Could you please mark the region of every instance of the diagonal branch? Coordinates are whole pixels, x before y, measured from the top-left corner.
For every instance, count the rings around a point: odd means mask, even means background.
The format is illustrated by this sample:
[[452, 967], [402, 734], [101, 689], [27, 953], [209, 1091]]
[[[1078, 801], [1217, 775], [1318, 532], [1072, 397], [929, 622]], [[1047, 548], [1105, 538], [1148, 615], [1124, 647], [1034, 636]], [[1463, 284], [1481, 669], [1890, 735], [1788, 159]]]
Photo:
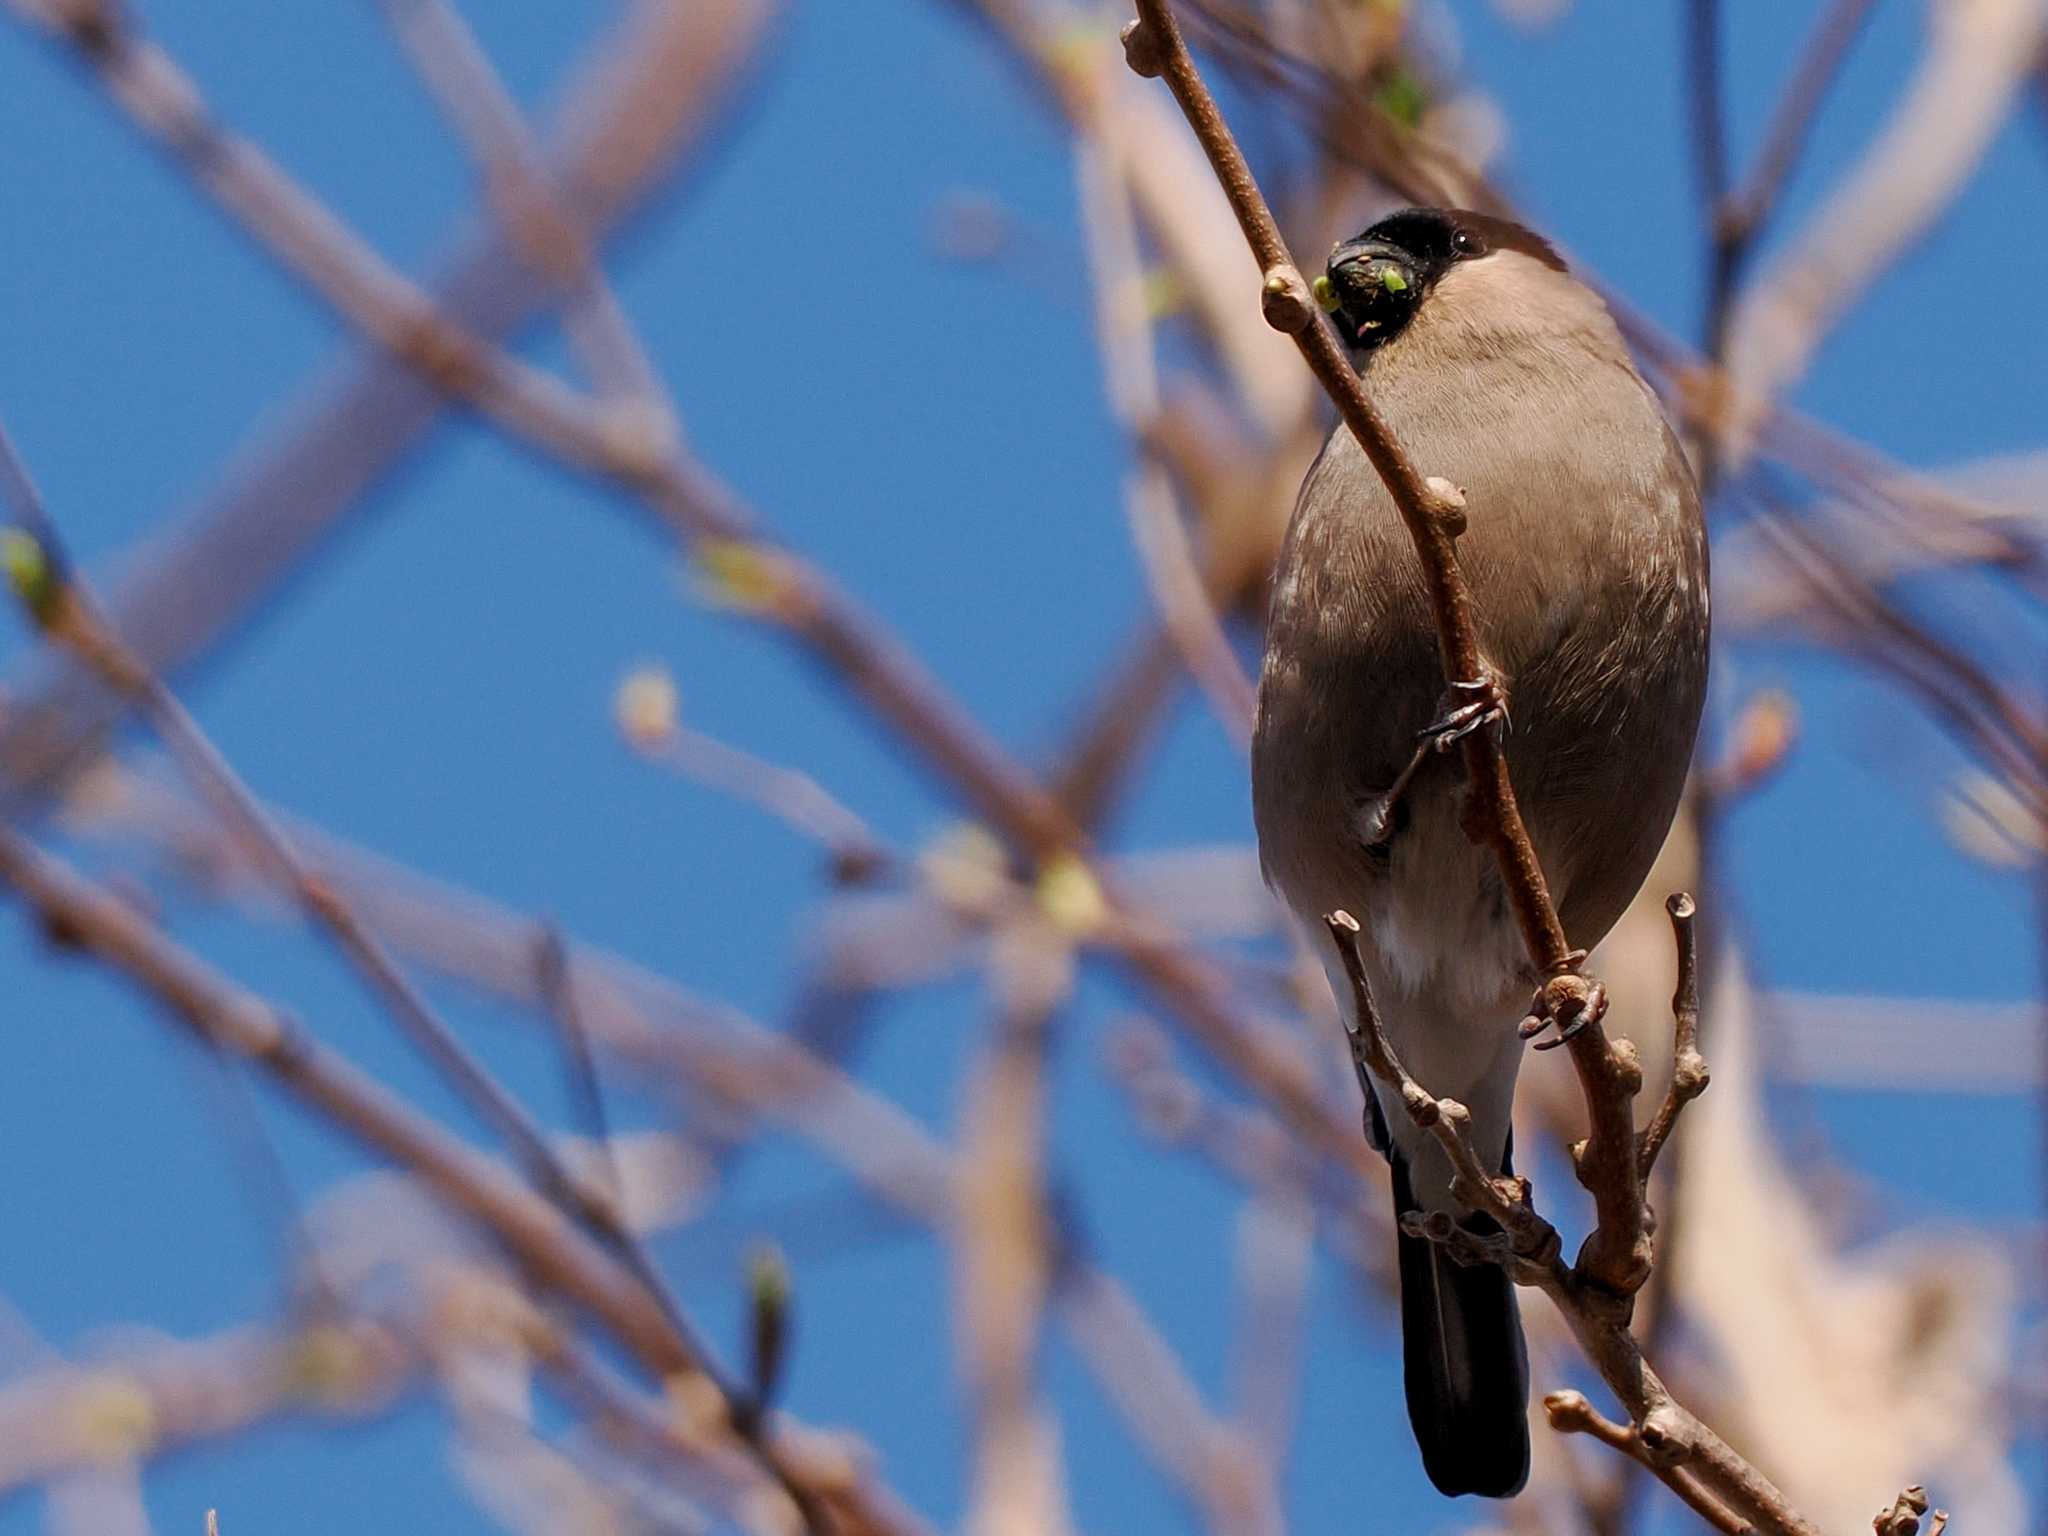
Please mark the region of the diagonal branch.
[[[338, 887], [320, 877], [176, 697], [107, 624], [93, 596], [62, 557], [52, 521], [1, 425], [0, 478], [25, 525], [10, 530], [10, 556], [42, 562], [12, 567], [32, 617], [47, 635], [100, 675], [110, 689], [134, 702], [230, 833], [249, 850], [254, 866], [293, 898], [307, 918], [322, 930], [409, 1038], [514, 1152], [526, 1173], [547, 1198], [604, 1242], [641, 1284], [685, 1349], [716, 1382], [710, 1355], [612, 1196], [572, 1174], [527, 1111], [462, 1042]], [[734, 1416], [735, 1430], [780, 1477], [780, 1469], [761, 1439], [756, 1414], [746, 1410]], [[782, 1479], [812, 1530], [824, 1533], [815, 1500], [805, 1489]]]
[[1702, 1497], [1733, 1512], [1732, 1531], [1754, 1530], [1774, 1536], [1820, 1536], [1816, 1527], [1792, 1510], [1779, 1490], [1673, 1397], [1645, 1360], [1629, 1326], [1628, 1298], [1616, 1296], [1578, 1268], [1566, 1269], [1558, 1256], [1558, 1233], [1531, 1205], [1531, 1185], [1526, 1178], [1489, 1174], [1469, 1140], [1469, 1110], [1456, 1100], [1436, 1098], [1406, 1072], [1383, 1033], [1357, 946], [1358, 924], [1348, 913], [1337, 912], [1325, 919], [1350, 983], [1359, 1027], [1350, 1040], [1363, 1087], [1368, 1074], [1380, 1082], [1416, 1123], [1439, 1140], [1454, 1166], [1453, 1192], [1467, 1205], [1492, 1217], [1504, 1230], [1499, 1238], [1476, 1235], [1438, 1212], [1423, 1220], [1408, 1218], [1409, 1230], [1441, 1244], [1460, 1263], [1498, 1262], [1516, 1282], [1543, 1291], [1554, 1303], [1583, 1350], [1630, 1415], [1630, 1453], [1695, 1508]]
[[[1582, 1433], [1629, 1458], [1634, 1464], [1654, 1473], [1660, 1473], [1658, 1462], [1635, 1427], [1615, 1423], [1599, 1413], [1582, 1394], [1572, 1389], [1547, 1393], [1542, 1402], [1551, 1427], [1561, 1433]], [[1751, 1523], [1728, 1509], [1683, 1468], [1662, 1468], [1662, 1480], [1711, 1527], [1727, 1536], [1753, 1536]]]
[[[196, 1034], [239, 1055], [372, 1151], [418, 1176], [436, 1195], [492, 1233], [534, 1283], [593, 1316], [658, 1382], [703, 1383], [731, 1426], [744, 1407], [742, 1396], [673, 1324], [638, 1277], [566, 1221], [559, 1210], [491, 1160], [449, 1135], [255, 995], [242, 990], [165, 936], [148, 918], [8, 830], [0, 830], [0, 882], [14, 888], [56, 940], [91, 954], [147, 992]], [[779, 1420], [752, 1449], [806, 1515], [831, 1510], [832, 1524], [813, 1518], [812, 1528], [848, 1536], [902, 1530], [901, 1523], [882, 1514], [866, 1483], [806, 1431]]]
[[[1243, 1023], [1223, 975], [1186, 945], [1169, 921], [1132, 903], [1088, 857], [1086, 837], [1054, 798], [1003, 750], [924, 665], [812, 564], [758, 536], [747, 507], [709, 471], [671, 445], [615, 430], [616, 422], [546, 376], [500, 366], [506, 355], [439, 314], [420, 291], [383, 263], [266, 156], [213, 123], [192, 83], [163, 51], [134, 33], [119, 12], [88, 0], [8, 0], [17, 10], [56, 29], [97, 75], [110, 101], [166, 147], [203, 193], [218, 200], [267, 250], [371, 336], [411, 357], [427, 338], [429, 378], [521, 441], [535, 442], [628, 493], [694, 554], [734, 609], [778, 629], [804, 649], [1037, 869], [1072, 877], [1100, 898], [1099, 931], [1129, 971], [1161, 998], [1206, 1051], [1226, 1064], [1337, 1166], [1362, 1169], [1371, 1155], [1323, 1098], [1305, 1064], [1290, 1050]], [[1519, 890], [1542, 877], [1529, 855]], [[1585, 984], [1566, 976], [1562, 985], [1584, 999]], [[1510, 796], [1503, 767], [1495, 787]]]
[[483, 174], [487, 192], [508, 238], [536, 268], [547, 273], [567, 294], [566, 329], [584, 364], [606, 399], [652, 413], [648, 428], [665, 437], [674, 434], [675, 423], [653, 367], [597, 261], [588, 230], [553, 187], [536, 139], [471, 29], [448, 0], [376, 0], [413, 67]]
[[1430, 1133], [1444, 1149], [1454, 1169], [1452, 1192], [1464, 1204], [1491, 1217], [1504, 1230], [1505, 1246], [1481, 1248], [1483, 1241], [1436, 1214], [1427, 1220], [1407, 1216], [1403, 1224], [1469, 1257], [1488, 1257], [1500, 1262], [1520, 1282], [1553, 1292], [1568, 1284], [1558, 1232], [1531, 1205], [1532, 1186], [1526, 1177], [1489, 1173], [1472, 1142], [1469, 1110], [1459, 1100], [1434, 1097], [1406, 1071], [1383, 1027], [1357, 947], [1361, 927], [1351, 913], [1338, 911], [1324, 920], [1341, 957], [1351, 989], [1357, 1026], [1348, 1039], [1363, 1089], [1373, 1079], [1384, 1085], [1418, 1128]]
[[[1138, 19], [1124, 30], [1127, 58], [1140, 75], [1165, 77], [1212, 165], [1264, 274], [1264, 309], [1269, 323], [1290, 335], [1387, 487], [1414, 542], [1436, 628], [1446, 682], [1478, 684], [1487, 679], [1471, 596], [1457, 562], [1455, 539], [1465, 525], [1464, 497], [1448, 479], [1422, 476], [1377, 410], [1316, 306], [1249, 168], [1181, 36], [1168, 0], [1138, 0]], [[1610, 1042], [1600, 1024], [1606, 1001], [1603, 987], [1578, 972], [1584, 954], [1570, 948], [1516, 802], [1505, 756], [1493, 732], [1467, 735], [1462, 747], [1471, 788], [1469, 824], [1494, 853], [1531, 962], [1544, 981], [1524, 1032], [1554, 1024], [1568, 1044], [1588, 1105], [1593, 1130], [1578, 1160], [1580, 1179], [1594, 1195], [1599, 1220], [1579, 1257], [1579, 1269], [1619, 1295], [1632, 1295], [1647, 1277], [1650, 1258], [1649, 1222], [1637, 1162], [1631, 1099], [1641, 1075], [1628, 1041]]]
[[[1553, 1229], [1529, 1206], [1527, 1182], [1488, 1174], [1470, 1144], [1462, 1105], [1432, 1097], [1401, 1070], [1377, 1024], [1355, 943], [1358, 926], [1342, 912], [1327, 919], [1359, 1005], [1355, 1058], [1389, 1087], [1418, 1125], [1432, 1131], [1453, 1160], [1459, 1197], [1499, 1221], [1505, 1238], [1488, 1242], [1441, 1218], [1425, 1230], [1466, 1261], [1488, 1257], [1552, 1296], [1592, 1361], [1624, 1403], [1644, 1447], [1671, 1469], [1683, 1465], [1737, 1514], [1769, 1532], [1814, 1536], [1814, 1527], [1788, 1508], [1780, 1492], [1672, 1397], [1648, 1366], [1628, 1331], [1629, 1301], [1650, 1267], [1649, 1225], [1631, 1103], [1642, 1073], [1631, 1043], [1609, 1040], [1600, 1026], [1605, 992], [1579, 973], [1515, 804], [1504, 757], [1490, 733], [1477, 733], [1466, 742], [1474, 821], [1494, 850], [1532, 961], [1548, 977], [1523, 1032], [1555, 1023], [1570, 1042], [1593, 1132], [1574, 1152], [1579, 1178], [1594, 1195], [1599, 1221], [1570, 1271], [1556, 1258]], [[1263, 271], [1268, 322], [1290, 334], [1387, 486], [1415, 544], [1437, 625], [1440, 655], [1448, 681], [1476, 681], [1484, 677], [1470, 595], [1456, 564], [1455, 539], [1463, 524], [1463, 499], [1446, 480], [1424, 481], [1391, 433], [1315, 308], [1243, 157], [1185, 46], [1168, 0], [1137, 0], [1138, 19], [1124, 30], [1127, 58], [1138, 74], [1165, 78], [1209, 158]]]
[[[225, 484], [147, 545], [110, 596], [116, 627], [160, 675], [175, 676], [232, 639], [277, 586], [310, 558], [445, 413], [447, 397], [379, 349], [365, 353], [353, 345], [285, 414], [285, 428], [239, 457]], [[713, 124], [763, 38], [771, 0], [710, 0], [682, 9], [660, 0], [636, 0], [576, 71], [564, 104], [551, 118], [548, 169], [568, 211], [594, 240], [618, 229]], [[8, 689], [12, 706], [0, 723], [0, 795], [10, 806], [40, 802], [83, 762], [123, 708], [77, 668], [19, 668]], [[433, 302], [485, 337], [504, 337], [544, 311], [554, 296], [494, 228], [461, 235], [433, 284]]]

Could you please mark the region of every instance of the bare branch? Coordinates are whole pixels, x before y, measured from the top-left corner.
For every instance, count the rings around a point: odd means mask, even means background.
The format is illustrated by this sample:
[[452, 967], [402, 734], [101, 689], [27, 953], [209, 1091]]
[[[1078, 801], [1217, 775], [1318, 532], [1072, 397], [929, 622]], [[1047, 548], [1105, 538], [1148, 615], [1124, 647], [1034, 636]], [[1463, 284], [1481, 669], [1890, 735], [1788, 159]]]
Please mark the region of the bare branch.
[[[1046, 1035], [1053, 1022], [1050, 990], [1030, 980], [998, 988], [1005, 993], [968, 1085], [960, 1118], [960, 1188], [955, 1229], [955, 1327], [961, 1372], [970, 1392], [974, 1432], [970, 1481], [972, 1504], [965, 1528], [979, 1536], [1058, 1535], [1069, 1528], [1059, 1457], [1035, 1374], [1042, 1320], [1052, 1284], [1051, 1220], [1045, 1193]], [[1043, 932], [1014, 941], [1023, 947], [1058, 942], [1057, 936]]]
[[557, 1033], [568, 1069], [571, 1090], [585, 1130], [594, 1141], [603, 1178], [605, 1202], [624, 1227], [624, 1185], [617, 1165], [600, 1079], [579, 1004], [570, 955], [557, 924], [543, 923], [534, 947], [536, 984], [544, 1005], [545, 1014]]
[[[701, 1381], [732, 1423], [739, 1395], [720, 1381], [711, 1362], [675, 1326], [639, 1278], [565, 1222], [559, 1211], [489, 1160], [457, 1141], [322, 1046], [262, 1000], [236, 987], [159, 933], [145, 917], [8, 831], [0, 831], [0, 877], [33, 908], [51, 933], [97, 957], [152, 995], [199, 1035], [243, 1056], [294, 1095], [374, 1151], [418, 1175], [436, 1194], [492, 1232], [534, 1281], [595, 1317], [658, 1380]], [[755, 1450], [771, 1473], [809, 1514], [832, 1508], [845, 1534], [898, 1529], [871, 1509], [864, 1486], [808, 1462], [800, 1441], [780, 1428], [764, 1432]]]
[[1146, 431], [1162, 410], [1144, 275], [1122, 143], [1107, 134], [1081, 137], [1077, 161], [1083, 223], [1097, 301], [1097, 332], [1113, 410], [1135, 442], [1141, 460], [1125, 491], [1127, 514], [1159, 618], [1221, 720], [1242, 748], [1249, 739], [1256, 698], [1210, 598], [1164, 469]]
[[[228, 638], [282, 579], [306, 560], [443, 413], [447, 398], [380, 349], [364, 357], [355, 347], [282, 415], [290, 425], [242, 456], [228, 480], [168, 534], [154, 539], [109, 596], [116, 628], [159, 675], [174, 675]], [[550, 170], [567, 206], [593, 238], [611, 232], [664, 178], [747, 72], [746, 62], [764, 35], [771, 0], [711, 0], [687, 7], [637, 0], [580, 66], [551, 130]], [[46, 795], [77, 767], [124, 706], [79, 669], [66, 667], [19, 675], [8, 688], [13, 705], [0, 720], [0, 795], [15, 803]], [[511, 334], [552, 296], [494, 229], [461, 237], [433, 290], [435, 305], [487, 337]]]
[[134, 700], [225, 827], [248, 848], [253, 865], [292, 897], [306, 917], [324, 931], [409, 1038], [508, 1145], [544, 1194], [606, 1241], [632, 1269], [697, 1356], [707, 1355], [654, 1265], [611, 1201], [572, 1175], [527, 1112], [456, 1035], [339, 888], [321, 879], [179, 701], [107, 624], [93, 596], [62, 559], [50, 516], [6, 434], [0, 426], [0, 469], [30, 538], [36, 539], [44, 563], [40, 582], [17, 583], [32, 616], [50, 637], [99, 674], [110, 689]]
[[[1358, 949], [1359, 925], [1350, 913], [1339, 911], [1326, 917], [1326, 927], [1338, 949], [1352, 992], [1357, 1028], [1349, 1037], [1362, 1088], [1369, 1078], [1381, 1082], [1417, 1127], [1435, 1136], [1454, 1168], [1453, 1192], [1464, 1204], [1493, 1218], [1504, 1230], [1508, 1243], [1500, 1261], [1522, 1282], [1547, 1289], [1565, 1284], [1558, 1233], [1530, 1205], [1531, 1185], [1526, 1178], [1493, 1174], [1482, 1164], [1470, 1137], [1470, 1111], [1456, 1100], [1435, 1098], [1406, 1072], [1382, 1026]], [[1457, 1234], [1446, 1224], [1420, 1223], [1418, 1227], [1434, 1240], [1457, 1248], [1470, 1234]]]
[[1725, 232], [1723, 238], [1749, 240], [1765, 226], [1820, 114], [1821, 109], [1853, 44], [1861, 35], [1878, 0], [1835, 0], [1816, 23], [1793, 75], [1775, 109], [1749, 177], [1736, 191], [1722, 189], [1717, 220]]
[[618, 689], [615, 712], [621, 735], [639, 755], [677, 774], [759, 808], [828, 852], [836, 882], [858, 885], [900, 866], [901, 860], [858, 815], [809, 774], [766, 759], [681, 723], [676, 687], [663, 670], [645, 666], [628, 677]]
[[1647, 1181], [1684, 1105], [1701, 1095], [1709, 1085], [1710, 1075], [1697, 1045], [1700, 1006], [1697, 943], [1694, 927], [1696, 907], [1691, 895], [1680, 892], [1667, 900], [1678, 956], [1678, 977], [1673, 1002], [1675, 1045], [1671, 1083], [1649, 1126], [1641, 1133], [1639, 1159], [1641, 1180]]
[[1929, 1517], [1927, 1536], [1940, 1536], [1950, 1519], [1946, 1511], [1937, 1509], [1929, 1516], [1929, 1501], [1925, 1488], [1914, 1485], [1906, 1488], [1888, 1509], [1880, 1512], [1873, 1521], [1874, 1536], [1920, 1536], [1922, 1516]]
[[654, 370], [596, 259], [588, 232], [552, 186], [539, 149], [516, 104], [460, 13], [444, 0], [376, 0], [405, 53], [478, 166], [507, 235], [536, 268], [549, 275], [569, 296], [567, 330], [586, 366], [607, 397], [650, 413], [649, 430], [670, 439], [678, 429]]
[[1661, 1467], [1634, 1427], [1615, 1423], [1601, 1415], [1581, 1393], [1569, 1389], [1546, 1394], [1542, 1402], [1551, 1427], [1561, 1433], [1581, 1433], [1630, 1458], [1633, 1463], [1654, 1473], [1713, 1528], [1730, 1536], [1753, 1536], [1754, 1528], [1750, 1522], [1727, 1509], [1682, 1467]]

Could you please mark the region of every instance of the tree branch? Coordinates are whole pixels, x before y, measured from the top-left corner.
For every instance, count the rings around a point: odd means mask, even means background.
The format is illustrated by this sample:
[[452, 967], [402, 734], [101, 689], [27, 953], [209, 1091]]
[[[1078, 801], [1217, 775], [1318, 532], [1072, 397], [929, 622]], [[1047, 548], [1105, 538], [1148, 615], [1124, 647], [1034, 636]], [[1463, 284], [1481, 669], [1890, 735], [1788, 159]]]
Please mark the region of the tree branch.
[[1754, 1536], [1754, 1526], [1729, 1510], [1682, 1467], [1661, 1468], [1633, 1426], [1618, 1424], [1599, 1414], [1582, 1394], [1571, 1389], [1548, 1393], [1542, 1401], [1550, 1426], [1561, 1433], [1582, 1433], [1629, 1458], [1636, 1465], [1658, 1475], [1691, 1508], [1714, 1529], [1730, 1536]]
[[[1464, 495], [1446, 478], [1423, 478], [1367, 395], [1361, 380], [1310, 297], [1255, 179], [1186, 47], [1168, 0], [1138, 0], [1138, 19], [1123, 32], [1128, 60], [1140, 75], [1164, 77], [1202, 145], [1264, 274], [1264, 308], [1268, 322], [1291, 336], [1394, 499], [1417, 551], [1446, 679], [1451, 684], [1480, 684], [1487, 679], [1470, 592], [1456, 561], [1455, 538], [1465, 525]], [[1516, 803], [1506, 758], [1493, 732], [1467, 735], [1462, 745], [1471, 789], [1469, 823], [1493, 850], [1532, 965], [1546, 979], [1534, 1000], [1525, 1035], [1553, 1025], [1568, 1043], [1588, 1104], [1593, 1130], [1578, 1159], [1581, 1179], [1594, 1195], [1599, 1219], [1579, 1256], [1579, 1269], [1622, 1297], [1632, 1294], [1646, 1279], [1650, 1260], [1648, 1221], [1637, 1164], [1632, 1098], [1641, 1074], [1628, 1041], [1610, 1042], [1600, 1024], [1607, 1000], [1600, 983], [1578, 973], [1584, 955], [1570, 947]]]
[[1629, 1297], [1611, 1292], [1585, 1270], [1585, 1256], [1570, 1270], [1558, 1258], [1559, 1238], [1553, 1226], [1534, 1210], [1527, 1178], [1489, 1174], [1470, 1143], [1468, 1109], [1456, 1100], [1436, 1098], [1406, 1072], [1384, 1034], [1357, 947], [1359, 927], [1349, 913], [1337, 912], [1326, 920], [1352, 990], [1357, 1029], [1350, 1041], [1363, 1086], [1367, 1074], [1381, 1082], [1418, 1127], [1432, 1133], [1450, 1157], [1454, 1170], [1453, 1193], [1461, 1202], [1492, 1217], [1504, 1231], [1493, 1239], [1472, 1233], [1440, 1212], [1406, 1219], [1407, 1230], [1442, 1244], [1459, 1263], [1499, 1262], [1514, 1280], [1549, 1295], [1589, 1359], [1630, 1414], [1632, 1435], [1646, 1465], [1689, 1502], [1700, 1491], [1769, 1536], [1819, 1536], [1818, 1528], [1792, 1510], [1780, 1491], [1673, 1397], [1645, 1360], [1629, 1328]]
[[[731, 1425], [743, 1401], [676, 1327], [637, 1276], [582, 1235], [558, 1210], [496, 1164], [455, 1139], [316, 1041], [263, 1000], [239, 988], [161, 934], [147, 918], [8, 830], [0, 830], [0, 878], [30, 905], [54, 939], [95, 956], [150, 994], [204, 1039], [239, 1054], [368, 1148], [418, 1176], [436, 1194], [493, 1234], [534, 1282], [591, 1314], [657, 1381], [701, 1382]], [[764, 1430], [754, 1452], [820, 1532], [885, 1533], [901, 1527], [877, 1514], [863, 1482], [826, 1463], [793, 1427]]]
[[1700, 1008], [1697, 945], [1694, 929], [1696, 906], [1691, 895], [1680, 891], [1668, 899], [1666, 906], [1672, 922], [1678, 957], [1677, 982], [1672, 1003], [1675, 1033], [1672, 1079], [1662, 1102], [1641, 1137], [1639, 1154], [1640, 1176], [1645, 1185], [1684, 1105], [1701, 1095], [1709, 1085], [1710, 1075], [1697, 1045]]

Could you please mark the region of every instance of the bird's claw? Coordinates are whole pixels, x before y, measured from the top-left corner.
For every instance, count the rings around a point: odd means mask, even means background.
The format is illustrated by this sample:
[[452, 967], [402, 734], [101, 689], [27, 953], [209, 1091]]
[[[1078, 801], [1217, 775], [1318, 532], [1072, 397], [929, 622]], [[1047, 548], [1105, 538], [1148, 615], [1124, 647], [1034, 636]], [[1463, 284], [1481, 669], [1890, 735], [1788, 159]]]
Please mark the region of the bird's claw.
[[[1532, 1001], [1531, 1010], [1518, 1028], [1520, 1039], [1531, 1040], [1553, 1025], [1558, 1025], [1558, 1032], [1552, 1038], [1536, 1041], [1535, 1048], [1540, 1051], [1552, 1050], [1569, 1042], [1588, 1025], [1604, 1016], [1607, 1000], [1604, 984], [1593, 980], [1585, 991], [1583, 1001], [1565, 1005], [1570, 1015], [1560, 1023], [1558, 1013], [1549, 1000], [1549, 988], [1541, 989]], [[1585, 950], [1575, 950], [1567, 957], [1569, 966], [1574, 969], [1587, 958]]]
[[[1498, 679], [1490, 671], [1475, 680], [1454, 680], [1450, 683], [1437, 718], [1417, 735], [1436, 751], [1443, 752], [1479, 730], [1498, 726], [1503, 730], [1511, 728], [1505, 692]], [[1469, 696], [1465, 702], [1459, 702], [1459, 695]]]
[[1535, 1042], [1534, 1050], [1543, 1051], [1555, 1049], [1566, 1044], [1585, 1028], [1590, 1019], [1589, 1013], [1582, 1012], [1567, 1024], [1553, 1037]]
[[[1434, 755], [1445, 752], [1475, 731], [1496, 726], [1507, 729], [1509, 722], [1505, 693], [1497, 678], [1489, 671], [1480, 680], [1452, 682], [1441, 703], [1439, 717], [1418, 733], [1418, 744], [1411, 759], [1386, 790], [1360, 805], [1353, 824], [1364, 847], [1374, 848], [1386, 843], [1393, 833], [1394, 811], [1410, 782]], [[1460, 695], [1471, 696], [1461, 703]]]

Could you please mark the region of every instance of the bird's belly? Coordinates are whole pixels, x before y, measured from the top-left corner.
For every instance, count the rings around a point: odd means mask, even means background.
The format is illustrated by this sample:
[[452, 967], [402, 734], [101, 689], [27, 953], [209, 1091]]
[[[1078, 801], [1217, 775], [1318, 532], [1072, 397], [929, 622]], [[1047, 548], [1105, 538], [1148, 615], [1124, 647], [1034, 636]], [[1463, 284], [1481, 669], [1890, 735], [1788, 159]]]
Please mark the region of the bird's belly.
[[1392, 850], [1388, 871], [1362, 916], [1393, 991], [1413, 998], [1426, 997], [1443, 1010], [1490, 1022], [1526, 1004], [1530, 983], [1529, 963], [1491, 851], [1468, 841], [1460, 824], [1463, 784], [1456, 781], [1419, 787], [1410, 824]]

